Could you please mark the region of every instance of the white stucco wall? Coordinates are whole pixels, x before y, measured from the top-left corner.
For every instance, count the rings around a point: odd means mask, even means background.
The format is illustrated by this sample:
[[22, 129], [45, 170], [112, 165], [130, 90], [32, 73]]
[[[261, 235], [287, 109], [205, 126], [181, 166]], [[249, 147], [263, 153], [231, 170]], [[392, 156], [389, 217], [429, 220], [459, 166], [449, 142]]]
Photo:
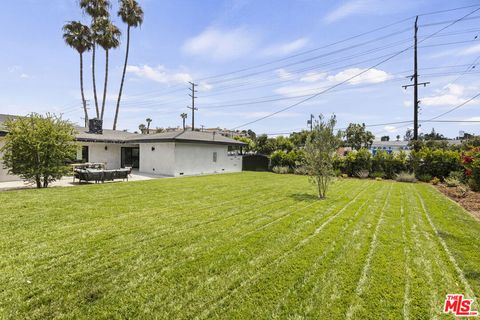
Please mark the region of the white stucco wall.
[[144, 173], [161, 175], [166, 176], [175, 176], [175, 143], [140, 143], [140, 162], [139, 171]]
[[[121, 147], [125, 145], [117, 144], [95, 143], [81, 143], [81, 145], [89, 147], [89, 157], [88, 162], [97, 163], [106, 163], [107, 169], [117, 169], [121, 167]], [[107, 147], [107, 150], [104, 148]]]
[[[21, 178], [17, 176], [11, 175], [8, 174], [8, 170], [3, 168], [3, 163], [1, 160], [3, 156], [2, 152], [0, 150], [0, 182], [17, 181], [21, 180]], [[4, 142], [2, 137], [0, 137], [0, 149], [4, 146]]]
[[[176, 143], [175, 148], [175, 176], [184, 175], [190, 175], [207, 174], [229, 172], [238, 172], [242, 171], [242, 160], [241, 156], [228, 156], [228, 147], [225, 145], [201, 144], [195, 143]], [[213, 155], [215, 151], [217, 154], [217, 162], [213, 161]]]

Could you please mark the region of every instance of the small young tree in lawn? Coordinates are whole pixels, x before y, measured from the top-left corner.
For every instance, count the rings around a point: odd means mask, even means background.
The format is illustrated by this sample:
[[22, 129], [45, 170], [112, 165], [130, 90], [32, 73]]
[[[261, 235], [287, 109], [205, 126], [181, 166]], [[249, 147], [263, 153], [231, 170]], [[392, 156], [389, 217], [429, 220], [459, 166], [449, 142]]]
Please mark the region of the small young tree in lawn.
[[334, 134], [334, 128], [336, 124], [336, 117], [333, 115], [329, 120], [325, 120], [321, 114], [318, 120], [315, 120], [313, 129], [310, 135], [307, 139], [305, 147], [305, 168], [311, 182], [317, 186], [319, 199], [325, 199], [328, 188], [334, 177], [334, 167], [333, 169], [334, 156], [341, 142], [341, 133]]
[[25, 180], [33, 183], [39, 188], [46, 188], [52, 182], [59, 179], [68, 173], [70, 169], [66, 163], [67, 160], [75, 158], [77, 147], [75, 143], [75, 131], [73, 126], [69, 122], [65, 121], [58, 117], [48, 114], [44, 116], [37, 114], [32, 114], [27, 117], [20, 117], [10, 119], [5, 122], [5, 127], [8, 133], [5, 138], [5, 144], [2, 149], [4, 166], [8, 169], [9, 173], [17, 175], [21, 177]]

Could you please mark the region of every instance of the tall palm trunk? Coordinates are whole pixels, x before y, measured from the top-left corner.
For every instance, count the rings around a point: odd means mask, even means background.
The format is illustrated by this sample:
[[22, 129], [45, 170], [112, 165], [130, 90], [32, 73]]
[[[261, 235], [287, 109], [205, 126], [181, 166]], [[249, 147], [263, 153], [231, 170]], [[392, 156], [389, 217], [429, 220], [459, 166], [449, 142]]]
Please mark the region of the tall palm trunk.
[[96, 60], [96, 44], [97, 43], [93, 42], [92, 57], [92, 74], [93, 88], [94, 96], [96, 111], [96, 117], [99, 118], [100, 118], [100, 114], [99, 110], [97, 94], [96, 83], [96, 74], [95, 70]]
[[85, 127], [88, 127], [88, 114], [86, 102], [84, 92], [83, 72], [83, 53], [80, 53], [80, 83], [81, 91], [82, 101], [84, 112], [85, 123]]
[[108, 78], [109, 60], [109, 50], [105, 50], [106, 52], [106, 56], [105, 73], [105, 77], [104, 88], [102, 104], [100, 119], [103, 120], [105, 108], [107, 91], [108, 82]]
[[130, 38], [130, 26], [128, 26], [127, 31], [127, 38], [126, 53], [125, 60], [122, 77], [121, 82], [118, 99], [117, 102], [115, 116], [113, 126], [113, 130], [116, 130], [120, 105], [122, 94], [124, 83], [128, 61], [129, 54]]

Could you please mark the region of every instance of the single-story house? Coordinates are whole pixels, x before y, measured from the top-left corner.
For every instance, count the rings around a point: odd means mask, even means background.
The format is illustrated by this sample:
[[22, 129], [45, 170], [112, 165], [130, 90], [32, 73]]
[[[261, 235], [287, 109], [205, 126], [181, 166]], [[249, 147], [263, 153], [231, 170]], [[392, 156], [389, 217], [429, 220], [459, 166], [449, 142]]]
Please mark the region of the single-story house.
[[[89, 128], [77, 127], [76, 139], [79, 145], [76, 161], [83, 162], [104, 163], [107, 169], [115, 169], [127, 167], [131, 167], [139, 172], [163, 176], [172, 176], [195, 175], [242, 171], [242, 157], [238, 151], [244, 143], [213, 133], [209, 133], [193, 131], [184, 131], [170, 132], [146, 135], [126, 132], [102, 129], [102, 125], [100, 121], [92, 119], [89, 124]], [[7, 181], [18, 180], [19, 178], [8, 174], [6, 169], [1, 164], [1, 153], [0, 156], [0, 181]], [[2, 141], [7, 133], [1, 124], [9, 116], [0, 114], [0, 148], [4, 145]]]

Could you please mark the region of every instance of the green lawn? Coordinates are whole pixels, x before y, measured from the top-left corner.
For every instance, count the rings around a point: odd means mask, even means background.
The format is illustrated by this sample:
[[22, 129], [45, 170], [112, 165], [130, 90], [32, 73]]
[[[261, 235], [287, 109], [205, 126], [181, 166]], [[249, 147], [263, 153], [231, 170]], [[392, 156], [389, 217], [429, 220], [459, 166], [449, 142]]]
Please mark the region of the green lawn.
[[400, 319], [421, 319], [442, 318], [442, 307], [446, 293], [463, 293], [470, 298], [480, 298], [480, 223], [429, 185], [349, 179], [338, 181], [331, 189], [327, 200], [317, 201], [306, 177], [265, 173], [242, 173], [221, 175], [39, 190], [0, 192], [0, 318], [85, 318], [245, 319], [249, 318], [308, 319]]

